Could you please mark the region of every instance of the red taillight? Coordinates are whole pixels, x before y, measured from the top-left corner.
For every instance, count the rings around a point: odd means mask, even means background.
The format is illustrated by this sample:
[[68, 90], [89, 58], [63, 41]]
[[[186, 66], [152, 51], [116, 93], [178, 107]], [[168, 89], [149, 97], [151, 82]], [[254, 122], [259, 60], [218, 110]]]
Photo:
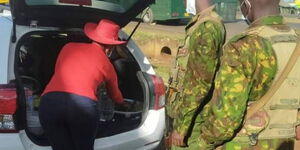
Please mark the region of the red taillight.
[[10, 85], [0, 85], [0, 133], [5, 133], [18, 132], [15, 130], [15, 126], [13, 116], [16, 110], [16, 88]]
[[154, 75], [151, 75], [151, 78], [154, 86], [155, 100], [154, 109], [157, 110], [164, 107], [165, 103], [165, 88], [164, 83], [162, 79], [162, 78], [159, 77]]

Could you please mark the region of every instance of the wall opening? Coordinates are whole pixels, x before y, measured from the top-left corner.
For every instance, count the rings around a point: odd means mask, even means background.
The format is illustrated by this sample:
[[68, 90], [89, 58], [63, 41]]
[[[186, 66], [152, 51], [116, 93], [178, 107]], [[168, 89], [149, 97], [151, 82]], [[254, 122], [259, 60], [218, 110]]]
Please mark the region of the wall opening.
[[172, 55], [171, 49], [168, 47], [166, 46], [162, 48], [160, 54], [163, 55], [167, 54], [168, 55]]

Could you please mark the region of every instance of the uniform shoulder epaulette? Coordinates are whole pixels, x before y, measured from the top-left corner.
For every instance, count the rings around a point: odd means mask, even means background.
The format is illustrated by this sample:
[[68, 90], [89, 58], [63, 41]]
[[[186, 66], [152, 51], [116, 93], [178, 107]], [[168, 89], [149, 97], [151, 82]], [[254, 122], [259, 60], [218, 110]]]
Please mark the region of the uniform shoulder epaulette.
[[247, 36], [247, 34], [246, 33], [243, 33], [236, 35], [230, 39], [227, 43], [237, 42], [238, 41], [243, 38]]
[[264, 26], [260, 26], [258, 27], [254, 27], [247, 29], [244, 33], [248, 35], [259, 35], [261, 31], [266, 27]]

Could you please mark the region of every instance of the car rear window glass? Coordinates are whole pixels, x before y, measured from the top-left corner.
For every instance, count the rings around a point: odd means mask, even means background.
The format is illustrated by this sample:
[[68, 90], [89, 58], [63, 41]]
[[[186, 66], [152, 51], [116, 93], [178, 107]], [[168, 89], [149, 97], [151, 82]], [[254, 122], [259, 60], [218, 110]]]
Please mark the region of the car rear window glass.
[[25, 0], [26, 4], [29, 6], [35, 6], [58, 5], [63, 6], [61, 5], [72, 6], [80, 6], [94, 8], [107, 11], [119, 13], [123, 13], [130, 9], [133, 5], [137, 3], [140, 0]]

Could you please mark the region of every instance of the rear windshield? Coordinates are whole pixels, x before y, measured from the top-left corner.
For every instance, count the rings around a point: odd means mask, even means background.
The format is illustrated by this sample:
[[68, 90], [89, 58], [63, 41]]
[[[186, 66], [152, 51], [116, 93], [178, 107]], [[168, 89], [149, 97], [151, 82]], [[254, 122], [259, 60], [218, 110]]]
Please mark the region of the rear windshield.
[[25, 0], [27, 5], [29, 6], [52, 5], [61, 5], [78, 6], [89, 7], [104, 10], [112, 12], [120, 13], [124, 13], [125, 12], [129, 9], [136, 3], [140, 0]]

